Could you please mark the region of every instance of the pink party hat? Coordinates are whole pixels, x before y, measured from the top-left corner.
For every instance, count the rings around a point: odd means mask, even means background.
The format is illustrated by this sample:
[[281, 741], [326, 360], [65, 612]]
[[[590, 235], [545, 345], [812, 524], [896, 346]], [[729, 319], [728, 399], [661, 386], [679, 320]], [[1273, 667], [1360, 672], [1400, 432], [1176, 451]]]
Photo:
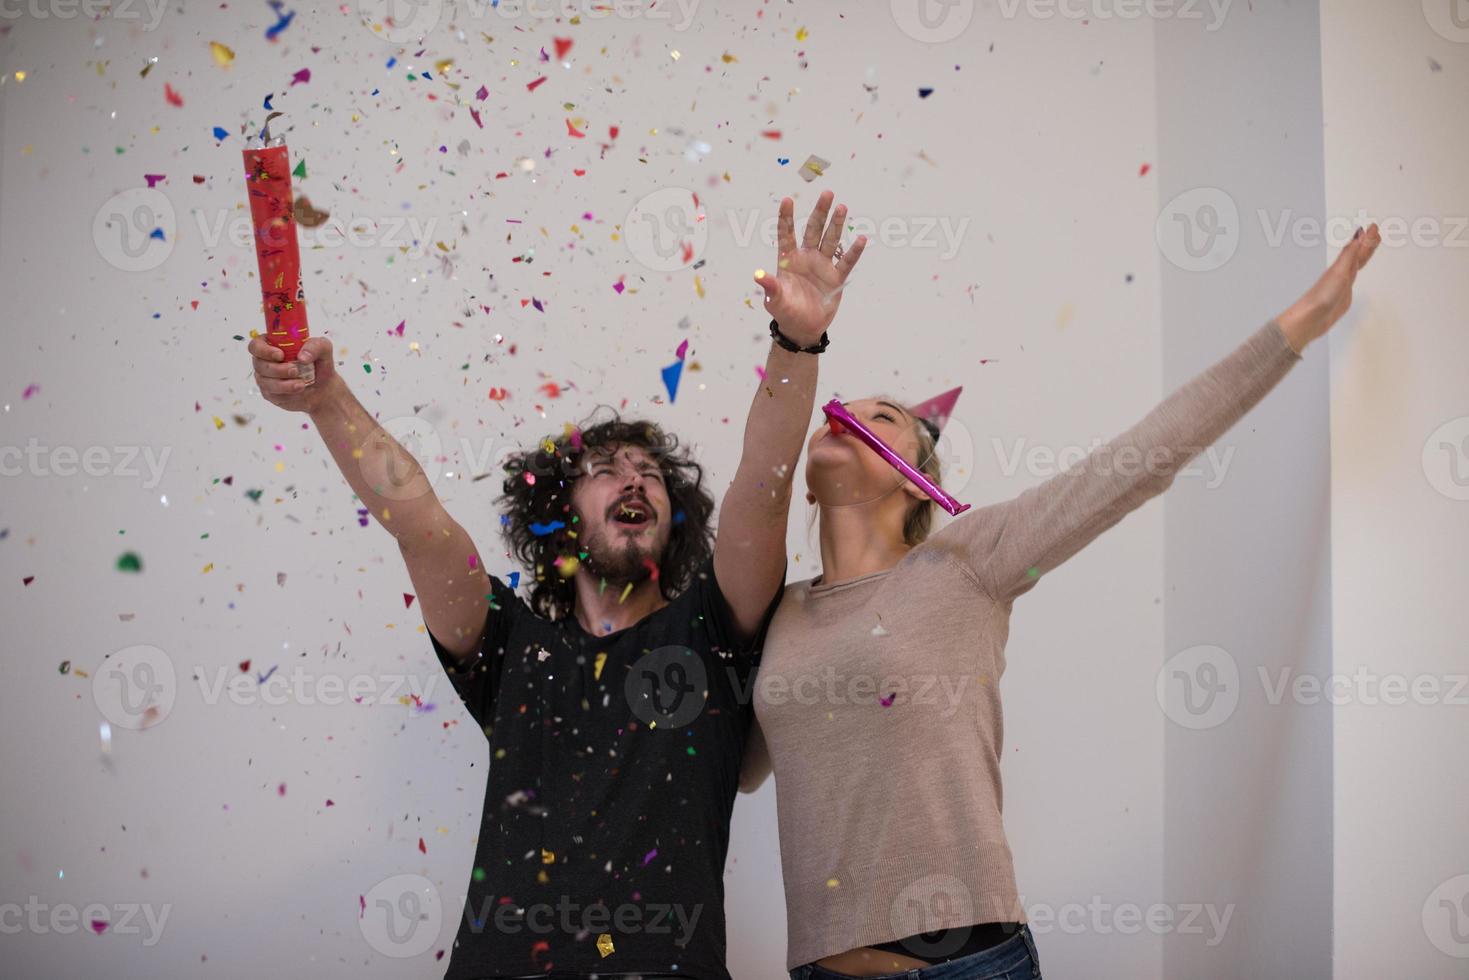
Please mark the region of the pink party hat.
[[935, 438], [947, 422], [960, 394], [963, 386], [952, 389], [911, 407], [910, 410], [914, 416], [930, 425]]

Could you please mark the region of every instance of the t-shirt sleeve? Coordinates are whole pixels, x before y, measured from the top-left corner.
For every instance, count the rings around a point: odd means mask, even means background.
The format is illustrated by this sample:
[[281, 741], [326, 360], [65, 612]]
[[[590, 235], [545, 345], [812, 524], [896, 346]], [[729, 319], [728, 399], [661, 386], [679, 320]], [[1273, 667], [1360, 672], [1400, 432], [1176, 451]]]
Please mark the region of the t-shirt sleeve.
[[1291, 346], [1273, 317], [1222, 359], [1174, 391], [1134, 426], [1069, 468], [1009, 500], [962, 514], [929, 539], [932, 546], [945, 550], [971, 571], [982, 588], [998, 601], [1010, 601], [1031, 589], [1035, 583], [1133, 510], [1168, 488], [1181, 468], [1220, 437], [1269, 392], [1302, 357]]
[[497, 577], [491, 576], [490, 606], [487, 612], [481, 643], [476, 653], [459, 662], [429, 629], [429, 637], [440, 664], [472, 716], [482, 728], [491, 723], [502, 674], [506, 647], [514, 617], [518, 615], [522, 604], [512, 589]]
[[783, 567], [781, 583], [776, 589], [753, 634], [748, 637], [741, 637], [732, 609], [717, 580], [712, 555], [700, 567], [691, 589], [695, 590], [695, 610], [702, 618], [714, 652], [721, 658], [731, 662], [742, 684], [746, 684], [758, 663], [770, 622], [784, 592], [787, 566]]

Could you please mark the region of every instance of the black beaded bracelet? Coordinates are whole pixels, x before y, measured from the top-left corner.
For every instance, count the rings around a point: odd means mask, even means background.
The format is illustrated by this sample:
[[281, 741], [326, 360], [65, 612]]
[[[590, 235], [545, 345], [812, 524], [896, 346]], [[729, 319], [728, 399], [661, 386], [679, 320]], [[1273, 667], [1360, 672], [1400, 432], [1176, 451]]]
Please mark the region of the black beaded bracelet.
[[829, 344], [829, 339], [825, 330], [820, 339], [819, 344], [808, 347], [801, 347], [789, 339], [780, 331], [776, 320], [772, 319], [770, 323], [770, 333], [776, 344], [788, 351], [813, 354], [818, 354], [826, 350]]

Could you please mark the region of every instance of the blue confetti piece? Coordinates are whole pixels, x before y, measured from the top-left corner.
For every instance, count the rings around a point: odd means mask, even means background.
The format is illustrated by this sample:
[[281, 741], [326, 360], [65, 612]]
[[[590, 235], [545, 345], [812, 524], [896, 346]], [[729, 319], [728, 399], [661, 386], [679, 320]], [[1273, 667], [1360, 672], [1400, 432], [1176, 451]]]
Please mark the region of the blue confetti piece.
[[934, 88], [930, 87], [925, 88], [923, 87], [919, 87], [918, 92], [920, 98], [927, 98], [934, 92]]
[[283, 0], [269, 0], [271, 6], [278, 18], [277, 22], [265, 31], [266, 39], [273, 40], [290, 25], [295, 16], [295, 11], [283, 12]]
[[784, 166], [790, 162], [789, 158], [777, 158], [779, 165]]
[[508, 574], [508, 584], [511, 589], [517, 588], [519, 583], [520, 573], [519, 571], [513, 571]]
[[683, 367], [683, 361], [679, 360], [661, 370], [661, 375], [669, 394], [670, 403], [675, 402], [676, 394]]
[[533, 534], [539, 537], [548, 535], [566, 526], [562, 521], [552, 521], [544, 524], [538, 523], [531, 523], [529, 528]]
[[686, 516], [684, 511], [679, 510], [674, 513], [672, 520], [673, 524], [676, 526], [684, 522]]
[[156, 227], [156, 228], [151, 231], [149, 238], [161, 241], [166, 241], [165, 234], [161, 228]]
[[229, 133], [225, 128], [217, 126], [213, 128], [213, 135], [216, 140], [222, 141], [228, 137]]
[[510, 523], [510, 519], [508, 515], [501, 514], [500, 517], [500, 523], [502, 527], [508, 527]]
[[274, 93], [269, 93], [264, 99], [263, 104], [263, 108], [267, 110], [273, 111], [273, 107], [271, 103]]
[[386, 65], [387, 69], [391, 69], [396, 66], [397, 60], [395, 56], [391, 56]]

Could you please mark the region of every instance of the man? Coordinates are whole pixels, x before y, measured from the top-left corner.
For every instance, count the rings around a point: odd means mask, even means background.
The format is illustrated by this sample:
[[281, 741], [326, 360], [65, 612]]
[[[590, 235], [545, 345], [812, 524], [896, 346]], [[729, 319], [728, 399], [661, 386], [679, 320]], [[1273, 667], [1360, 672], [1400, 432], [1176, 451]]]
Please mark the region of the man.
[[311, 383], [259, 337], [249, 345], [260, 390], [274, 405], [308, 413], [357, 497], [398, 543], [439, 660], [489, 741], [490, 768], [475, 864], [447, 978], [588, 977], [673, 977], [726, 980], [722, 875], [743, 747], [751, 720], [750, 684], [764, 628], [784, 585], [786, 526], [794, 471], [814, 402], [817, 353], [866, 239], [843, 253], [839, 244], [847, 210], [823, 192], [796, 247], [790, 198], [780, 203], [777, 272], [756, 275], [774, 323], [765, 376], [750, 408], [738, 470], [724, 497], [710, 554], [710, 499], [699, 466], [652, 423], [614, 419], [542, 443], [508, 463], [501, 524], [533, 579], [529, 604], [487, 570], [470, 536], [445, 510], [416, 461], [370, 417], [334, 370], [330, 340], [310, 338], [299, 357], [316, 368]]

